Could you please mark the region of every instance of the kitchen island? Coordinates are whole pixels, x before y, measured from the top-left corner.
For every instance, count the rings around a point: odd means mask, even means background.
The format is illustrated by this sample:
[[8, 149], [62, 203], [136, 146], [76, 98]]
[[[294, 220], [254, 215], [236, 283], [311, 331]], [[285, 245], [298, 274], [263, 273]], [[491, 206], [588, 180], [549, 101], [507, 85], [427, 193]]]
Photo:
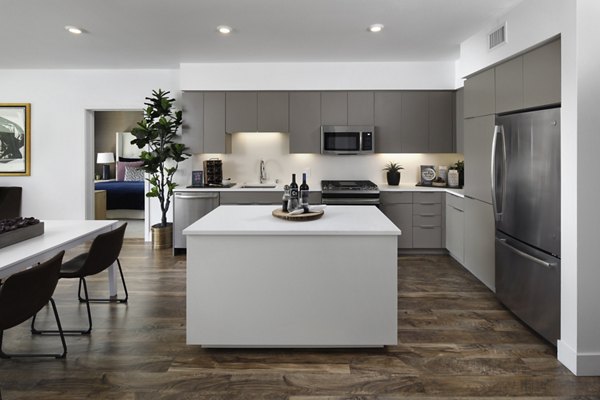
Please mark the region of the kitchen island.
[[187, 240], [187, 343], [211, 347], [351, 347], [397, 345], [397, 237], [402, 232], [374, 206], [329, 206], [319, 220], [301, 222], [278, 219], [270, 214], [277, 206], [220, 206], [184, 230]]

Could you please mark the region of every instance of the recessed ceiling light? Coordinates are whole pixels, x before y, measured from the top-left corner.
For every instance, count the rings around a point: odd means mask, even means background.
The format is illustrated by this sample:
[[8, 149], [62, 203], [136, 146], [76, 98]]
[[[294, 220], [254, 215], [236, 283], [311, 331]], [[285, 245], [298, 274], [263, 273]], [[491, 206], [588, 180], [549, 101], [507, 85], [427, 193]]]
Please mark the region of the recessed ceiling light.
[[373, 24], [368, 27], [368, 31], [372, 32], [373, 33], [381, 32], [384, 26], [381, 24]]
[[66, 27], [65, 25], [65, 30], [66, 30], [70, 33], [78, 35], [82, 33], [83, 31], [82, 29], [75, 26], [73, 26], [67, 25]]
[[232, 32], [232, 28], [228, 26], [225, 25], [221, 25], [217, 27], [217, 31], [220, 33], [225, 35], [230, 33]]

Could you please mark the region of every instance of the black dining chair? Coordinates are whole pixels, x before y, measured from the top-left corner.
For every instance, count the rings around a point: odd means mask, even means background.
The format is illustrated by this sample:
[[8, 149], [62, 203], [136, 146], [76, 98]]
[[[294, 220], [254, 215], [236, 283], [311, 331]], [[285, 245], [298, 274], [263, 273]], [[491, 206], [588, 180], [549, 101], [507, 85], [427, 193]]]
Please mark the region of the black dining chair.
[[[56, 256], [45, 262], [31, 268], [8, 277], [0, 287], [0, 358], [25, 357], [46, 357], [65, 358], [67, 349], [59, 316], [52, 296], [57, 285], [64, 251], [60, 251]], [[61, 354], [9, 354], [2, 351], [3, 331], [14, 327], [32, 317], [50, 302], [53, 310], [61, 340], [63, 349]]]
[[[128, 293], [120, 261], [118, 257], [122, 248], [127, 222], [120, 226], [120, 227], [109, 232], [98, 235], [93, 241], [88, 252], [79, 255], [70, 260], [63, 263], [60, 269], [59, 279], [67, 279], [78, 278], [79, 282], [78, 299], [86, 304], [88, 319], [88, 328], [83, 330], [62, 330], [66, 334], [89, 334], [92, 329], [92, 321], [90, 305], [91, 302], [115, 302], [126, 303], [128, 300]], [[117, 263], [125, 295], [125, 298], [90, 299], [86, 281], [86, 277], [95, 275], [105, 270], [115, 262]], [[32, 333], [37, 334], [56, 334], [57, 330], [39, 330], [35, 328], [35, 316], [33, 317], [31, 328]], [[81, 289], [82, 285], [84, 290], [84, 297], [81, 296]]]

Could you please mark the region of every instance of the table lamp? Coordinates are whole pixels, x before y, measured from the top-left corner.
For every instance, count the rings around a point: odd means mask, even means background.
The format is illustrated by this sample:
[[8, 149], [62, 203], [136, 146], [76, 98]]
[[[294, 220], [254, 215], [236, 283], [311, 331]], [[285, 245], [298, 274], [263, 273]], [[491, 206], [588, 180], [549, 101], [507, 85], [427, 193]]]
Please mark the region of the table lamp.
[[114, 154], [111, 152], [105, 152], [103, 153], [98, 153], [97, 156], [97, 164], [103, 164], [102, 177], [103, 180], [109, 180], [110, 178], [110, 166], [107, 164], [114, 163], [115, 161]]

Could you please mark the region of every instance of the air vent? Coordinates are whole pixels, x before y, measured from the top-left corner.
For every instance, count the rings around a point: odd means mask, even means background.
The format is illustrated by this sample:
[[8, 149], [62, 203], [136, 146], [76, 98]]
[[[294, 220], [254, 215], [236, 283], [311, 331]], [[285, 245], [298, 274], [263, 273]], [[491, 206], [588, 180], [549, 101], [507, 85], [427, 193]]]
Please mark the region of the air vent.
[[499, 27], [493, 31], [489, 34], [489, 48], [490, 50], [506, 42], [506, 24], [503, 24], [503, 25]]

